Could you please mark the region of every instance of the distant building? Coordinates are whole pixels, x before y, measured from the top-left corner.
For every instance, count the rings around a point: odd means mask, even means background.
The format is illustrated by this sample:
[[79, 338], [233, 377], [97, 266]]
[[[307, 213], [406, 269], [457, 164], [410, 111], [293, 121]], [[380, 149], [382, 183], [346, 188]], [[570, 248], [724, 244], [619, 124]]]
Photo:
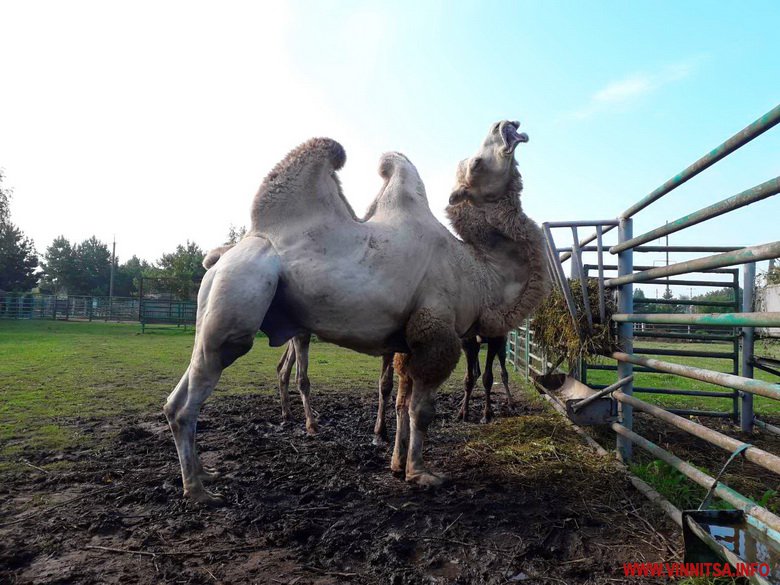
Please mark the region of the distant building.
[[[771, 284], [757, 289], [756, 310], [764, 312], [780, 312], [780, 284]], [[762, 328], [759, 330], [761, 335], [777, 338], [780, 338], [780, 327], [773, 327], [771, 328]]]

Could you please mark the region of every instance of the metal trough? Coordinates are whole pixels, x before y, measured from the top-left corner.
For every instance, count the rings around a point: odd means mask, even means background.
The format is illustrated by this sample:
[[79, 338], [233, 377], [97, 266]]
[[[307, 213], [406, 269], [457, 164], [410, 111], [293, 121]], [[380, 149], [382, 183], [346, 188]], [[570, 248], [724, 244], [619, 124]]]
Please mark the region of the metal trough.
[[[542, 376], [534, 376], [534, 382], [538, 391], [549, 395], [565, 407], [568, 417], [576, 424], [586, 426], [609, 424], [617, 419], [617, 407], [615, 401], [570, 376], [562, 374], [547, 374]], [[583, 407], [578, 407], [579, 403], [583, 403]]]

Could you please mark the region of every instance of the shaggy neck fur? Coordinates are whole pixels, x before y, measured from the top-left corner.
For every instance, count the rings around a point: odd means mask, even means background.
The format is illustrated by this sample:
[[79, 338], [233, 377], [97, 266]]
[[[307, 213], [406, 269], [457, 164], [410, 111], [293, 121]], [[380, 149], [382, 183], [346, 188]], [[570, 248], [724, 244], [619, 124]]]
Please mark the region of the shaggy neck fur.
[[[522, 180], [517, 168], [513, 165], [504, 194], [484, 194], [489, 202], [477, 206], [468, 201], [447, 207], [447, 214], [455, 231], [474, 252], [475, 256], [488, 266], [488, 276], [484, 291], [485, 299], [478, 325], [480, 334], [492, 336], [504, 335], [509, 330], [520, 325], [525, 318], [531, 314], [548, 293], [551, 285], [545, 263], [543, 234], [539, 226], [523, 212], [520, 201]], [[468, 190], [459, 171], [459, 188]]]

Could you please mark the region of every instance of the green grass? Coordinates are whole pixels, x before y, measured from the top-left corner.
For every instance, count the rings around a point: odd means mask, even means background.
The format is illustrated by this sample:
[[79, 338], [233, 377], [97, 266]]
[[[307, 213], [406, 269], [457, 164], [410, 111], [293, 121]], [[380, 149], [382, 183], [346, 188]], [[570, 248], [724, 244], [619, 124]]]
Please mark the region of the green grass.
[[[192, 350], [194, 335], [192, 330], [158, 328], [141, 335], [139, 325], [126, 324], [49, 321], [0, 321], [0, 468], [16, 459], [24, 449], [59, 449], [86, 440], [72, 423], [77, 418], [101, 418], [138, 413], [160, 412], [166, 398], [185, 370]], [[315, 393], [321, 388], [342, 389], [361, 388], [371, 392], [376, 386], [380, 365], [380, 359], [347, 351], [329, 344], [314, 343], [311, 352], [310, 376]], [[214, 395], [252, 393], [276, 393], [276, 365], [283, 349], [268, 347], [266, 338], [258, 338], [252, 351], [225, 371]]]
[[[645, 393], [637, 394], [640, 399], [669, 408], [680, 408], [719, 411], [731, 411], [732, 403], [730, 398], [718, 398], [687, 396], [661, 395]], [[726, 388], [670, 374], [656, 373], [635, 373], [634, 386], [683, 389], [683, 390], [710, 390], [728, 392]], [[678, 349], [714, 352], [733, 352], [733, 346], [727, 343], [709, 344], [650, 342], [643, 339], [634, 342], [637, 347], [657, 349]], [[717, 358], [704, 358], [649, 355], [645, 357], [656, 357], [660, 360], [714, 370], [728, 373], [732, 372], [733, 361]], [[760, 396], [754, 396], [754, 411], [759, 416], [780, 414], [780, 402]], [[588, 370], [588, 384], [612, 384], [616, 379], [616, 373], [611, 371]], [[780, 344], [761, 341], [757, 341], [755, 349], [756, 355], [780, 358]], [[778, 383], [777, 377], [755, 368], [755, 379]], [[615, 364], [614, 360], [603, 359], [602, 364]]]

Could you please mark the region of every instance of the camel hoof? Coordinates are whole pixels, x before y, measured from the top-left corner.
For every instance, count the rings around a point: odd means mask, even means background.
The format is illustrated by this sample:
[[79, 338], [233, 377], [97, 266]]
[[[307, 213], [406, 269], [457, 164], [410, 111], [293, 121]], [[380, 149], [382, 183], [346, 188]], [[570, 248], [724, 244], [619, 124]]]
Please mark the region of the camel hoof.
[[375, 446], [379, 447], [383, 447], [387, 446], [388, 442], [388, 439], [379, 434], [375, 434], [372, 440], [372, 444]]
[[428, 471], [413, 473], [412, 475], [407, 474], [406, 481], [412, 483], [425, 487], [437, 487], [443, 485], [447, 480], [446, 476]]
[[483, 416], [480, 421], [481, 424], [487, 424], [491, 422], [493, 420], [494, 416], [492, 410], [491, 412], [485, 413], [484, 412]]
[[457, 414], [456, 420], [467, 422], [468, 418], [468, 415], [466, 411], [462, 410]]
[[225, 499], [221, 494], [209, 492], [203, 488], [199, 490], [189, 491], [190, 492], [185, 491], [185, 497], [188, 497], [192, 501], [196, 503], [211, 507], [217, 507], [225, 505]]
[[405, 463], [400, 461], [393, 458], [391, 462], [391, 467], [390, 465], [391, 470], [394, 474], [398, 474], [403, 475], [405, 468]]
[[308, 435], [313, 436], [317, 435], [319, 432], [319, 428], [317, 423], [313, 421], [311, 422], [306, 424], [306, 430], [308, 434]]

